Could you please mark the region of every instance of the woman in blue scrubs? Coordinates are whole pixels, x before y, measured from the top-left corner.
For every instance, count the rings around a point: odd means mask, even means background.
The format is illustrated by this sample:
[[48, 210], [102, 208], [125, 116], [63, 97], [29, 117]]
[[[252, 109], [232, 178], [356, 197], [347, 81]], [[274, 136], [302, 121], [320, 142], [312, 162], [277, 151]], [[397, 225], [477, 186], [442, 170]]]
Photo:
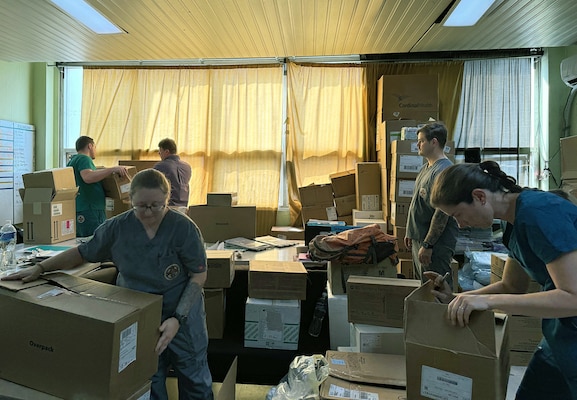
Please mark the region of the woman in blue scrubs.
[[[509, 254], [501, 281], [473, 291], [456, 294], [445, 284], [441, 290], [433, 292], [439, 299], [448, 304], [448, 316], [455, 325], [466, 326], [473, 310], [499, 309], [511, 314], [541, 317], [543, 337], [530, 362], [517, 393], [517, 399], [562, 400], [577, 399], [577, 206], [555, 194], [538, 190], [524, 189], [517, 185], [515, 179], [505, 174], [495, 162], [487, 161], [479, 164], [457, 164], [440, 173], [432, 189], [431, 200], [435, 206], [456, 219], [460, 227], [490, 227], [496, 217], [511, 224], [512, 229], [508, 244]], [[542, 292], [526, 293], [531, 277], [542, 286]], [[426, 273], [429, 279], [439, 281], [440, 277], [434, 273]]]
[[207, 264], [202, 235], [195, 223], [182, 213], [169, 209], [167, 205], [170, 194], [170, 184], [162, 173], [153, 169], [147, 169], [136, 174], [131, 183], [130, 198], [133, 206], [131, 210], [106, 221], [97, 228], [91, 240], [4, 279], [21, 279], [26, 282], [37, 279], [42, 273], [58, 269], [72, 268], [85, 262], [113, 261], [118, 270], [117, 285], [128, 288], [163, 296], [162, 321], [159, 330], [161, 334], [156, 347], [159, 358], [158, 372], [152, 377], [151, 399], [168, 400], [165, 382], [167, 373], [170, 367], [174, 368], [178, 381], [179, 399], [212, 399], [212, 380], [207, 361], [208, 338], [206, 326], [203, 288], [207, 274]]

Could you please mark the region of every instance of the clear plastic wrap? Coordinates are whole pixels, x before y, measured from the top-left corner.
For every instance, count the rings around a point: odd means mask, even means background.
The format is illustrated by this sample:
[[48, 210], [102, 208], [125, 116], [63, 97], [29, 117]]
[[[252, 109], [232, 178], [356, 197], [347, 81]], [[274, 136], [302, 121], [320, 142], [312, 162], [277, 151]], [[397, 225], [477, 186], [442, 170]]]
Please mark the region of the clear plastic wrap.
[[309, 356], [297, 356], [290, 364], [289, 371], [277, 386], [272, 387], [266, 396], [266, 400], [312, 400], [320, 398], [319, 391], [320, 386], [327, 377], [329, 372], [328, 363], [324, 356], [316, 354]]

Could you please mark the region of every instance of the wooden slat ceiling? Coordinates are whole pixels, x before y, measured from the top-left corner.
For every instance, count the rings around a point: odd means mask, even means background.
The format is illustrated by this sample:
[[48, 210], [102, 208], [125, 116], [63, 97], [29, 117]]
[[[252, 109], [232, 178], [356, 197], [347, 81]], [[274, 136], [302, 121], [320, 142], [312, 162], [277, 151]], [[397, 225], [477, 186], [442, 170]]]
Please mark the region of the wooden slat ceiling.
[[464, 28], [449, 28], [437, 23], [445, 10], [452, 5], [453, 0], [88, 0], [98, 10], [127, 33], [116, 35], [96, 35], [61, 11], [48, 0], [0, 0], [0, 61], [31, 62], [99, 62], [137, 60], [177, 60], [239, 58], [283, 58], [295, 56], [329, 56], [358, 54], [363, 55], [399, 53], [551, 47], [577, 45], [577, 0], [498, 0], [476, 26]]

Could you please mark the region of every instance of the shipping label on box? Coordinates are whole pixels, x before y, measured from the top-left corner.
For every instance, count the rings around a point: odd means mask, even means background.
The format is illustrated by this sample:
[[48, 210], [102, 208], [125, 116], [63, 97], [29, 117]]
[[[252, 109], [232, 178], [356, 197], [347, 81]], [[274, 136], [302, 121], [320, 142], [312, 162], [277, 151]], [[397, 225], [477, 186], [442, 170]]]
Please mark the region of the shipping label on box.
[[410, 202], [413, 196], [415, 187], [415, 179], [398, 179], [391, 177], [391, 185], [390, 195], [389, 199], [393, 202]]
[[246, 302], [245, 315], [244, 346], [249, 347], [275, 349], [296, 350], [298, 346], [300, 326], [301, 306], [299, 300], [278, 300], [255, 298], [248, 297]]
[[426, 161], [424, 157], [417, 155], [395, 154], [394, 153], [391, 168], [391, 173], [398, 178], [416, 178], [416, 177]]

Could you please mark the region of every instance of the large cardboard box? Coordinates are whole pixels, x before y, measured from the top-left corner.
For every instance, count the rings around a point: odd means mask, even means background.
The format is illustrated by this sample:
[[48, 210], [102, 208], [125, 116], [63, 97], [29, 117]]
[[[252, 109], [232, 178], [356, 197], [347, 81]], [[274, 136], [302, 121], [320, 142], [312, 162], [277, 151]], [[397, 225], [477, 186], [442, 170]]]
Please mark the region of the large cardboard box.
[[278, 300], [254, 298], [248, 297], [246, 302], [245, 315], [244, 346], [248, 347], [274, 349], [295, 350], [298, 348], [300, 325], [301, 305], [299, 300]]
[[356, 194], [355, 193], [355, 170], [354, 169], [350, 170], [344, 171], [334, 173], [329, 175], [331, 182], [334, 197], [342, 197]]
[[347, 286], [347, 281], [350, 276], [369, 276], [391, 278], [396, 278], [396, 267], [388, 257], [377, 264], [342, 264], [336, 261], [330, 261], [327, 266], [327, 279], [332, 289], [334, 295], [346, 294]]
[[116, 173], [114, 173], [108, 176], [101, 181], [106, 195], [108, 197], [116, 199], [128, 199], [130, 194], [130, 187], [132, 178], [136, 175], [137, 171], [136, 167], [132, 166], [127, 166], [127, 176], [123, 177]]
[[225, 289], [205, 289], [204, 290], [205, 303], [206, 321], [209, 339], [222, 339], [224, 334], [225, 325], [226, 297]]
[[156, 372], [158, 359], [154, 351], [157, 342], [161, 316], [162, 297], [64, 274], [55, 273], [44, 276], [47, 280], [38, 280], [29, 284], [18, 282], [4, 281], [0, 282], [0, 313], [8, 323], [0, 324], [0, 342], [11, 344], [4, 347], [0, 363], [0, 378], [66, 399], [86, 398], [108, 400], [125, 400]]
[[542, 331], [542, 318], [519, 315], [509, 315], [509, 331], [510, 351], [518, 351], [533, 352], [540, 342], [543, 336]]
[[491, 311], [476, 311], [472, 314], [467, 328], [458, 327], [447, 320], [447, 305], [438, 303], [431, 293], [433, 282], [427, 282], [409, 295], [405, 301], [405, 345], [407, 368], [407, 394], [410, 399], [449, 398], [472, 399], [505, 399], [509, 372], [508, 317], [504, 314], [496, 314]]
[[402, 178], [415, 179], [423, 166], [426, 162], [425, 158], [419, 155], [393, 153], [391, 156], [391, 174], [395, 176], [398, 179]]
[[105, 199], [105, 210], [107, 219], [120, 214], [128, 210], [133, 206], [128, 198], [124, 199], [120, 199], [107, 197]]
[[[406, 154], [418, 154], [417, 140], [395, 140], [391, 142], [391, 154], [399, 153]], [[444, 148], [444, 153], [448, 155], [455, 155], [455, 145], [454, 141], [447, 140]]]
[[395, 175], [391, 175], [391, 181], [389, 194], [389, 198], [391, 202], [404, 203], [410, 203], [414, 193], [415, 187], [415, 179], [397, 179]]
[[207, 258], [207, 279], [204, 286], [206, 288], [230, 288], [235, 276], [234, 257], [234, 251], [230, 250], [206, 250]]
[[229, 207], [238, 205], [238, 196], [236, 192], [222, 193], [212, 192], [214, 193], [207, 193], [207, 205], [212, 206], [222, 206]]
[[404, 387], [406, 384], [405, 359], [403, 355], [354, 352], [341, 352], [328, 350], [325, 355], [329, 368], [329, 375], [335, 377], [355, 382]]
[[307, 276], [307, 271], [301, 262], [291, 261], [272, 261], [252, 260], [249, 262], [248, 283], [248, 293], [249, 297], [264, 299], [294, 300], [306, 300]]
[[[508, 256], [507, 254], [501, 253], [491, 253], [491, 270], [490, 283], [494, 283], [499, 281], [502, 279], [503, 273]], [[542, 288], [539, 283], [532, 279], [531, 278], [527, 292], [532, 293], [540, 292]]]
[[420, 281], [414, 280], [377, 277], [354, 276], [350, 276], [347, 282], [348, 310], [349, 322], [381, 326], [397, 327], [402, 328], [404, 315], [404, 300], [412, 291], [420, 285]]
[[[411, 197], [403, 197], [401, 202], [395, 201], [391, 201], [390, 221], [393, 226], [400, 227], [406, 227], [407, 221], [410, 205]], [[396, 235], [400, 241], [405, 237], [400, 237]]]
[[391, 145], [393, 141], [401, 139], [401, 131], [403, 127], [414, 127], [418, 124], [416, 120], [402, 120], [390, 118], [381, 122], [381, 127], [378, 131], [379, 135], [377, 138], [377, 142], [379, 145], [377, 157], [382, 163], [384, 159], [383, 169], [384, 168], [390, 169], [391, 164], [390, 163]]
[[24, 243], [29, 244], [50, 244], [65, 241], [76, 237], [76, 207], [75, 198], [79, 188], [61, 189], [54, 192], [52, 188], [46, 188], [26, 187], [23, 191], [23, 213]]
[[201, 231], [205, 242], [212, 243], [236, 237], [243, 237], [253, 239], [256, 235], [256, 206], [238, 206], [228, 207], [201, 205], [189, 206], [188, 213], [189, 217], [197, 224]]
[[318, 185], [312, 185], [301, 187], [299, 187], [299, 195], [302, 207], [313, 206], [324, 206], [326, 207], [333, 206], [333, 190], [332, 185], [328, 184], [322, 184]]
[[406, 391], [401, 388], [389, 387], [365, 384], [357, 382], [353, 382], [337, 378], [329, 375], [323, 382], [320, 387], [320, 398], [324, 400], [363, 399], [394, 400], [402, 400], [406, 399]]
[[23, 174], [22, 177], [23, 183], [25, 188], [49, 188], [56, 192], [63, 190], [72, 189], [77, 187], [74, 174], [74, 171], [72, 167], [66, 167], [62, 168], [59, 168], [37, 171], [30, 173]]
[[364, 211], [377, 211], [381, 209], [381, 164], [377, 162], [361, 162], [356, 164], [356, 173], [355, 177], [357, 202], [356, 200], [356, 209]]
[[337, 214], [338, 217], [352, 215], [353, 210], [356, 206], [356, 194], [351, 194], [353, 195], [349, 195], [341, 197], [335, 197], [334, 202]]
[[382, 80], [383, 93], [382, 104], [382, 116], [383, 120], [396, 119], [413, 119], [419, 121], [427, 121], [431, 118], [435, 120], [439, 119], [438, 74], [408, 74], [406, 75], [384, 75], [378, 80]]

